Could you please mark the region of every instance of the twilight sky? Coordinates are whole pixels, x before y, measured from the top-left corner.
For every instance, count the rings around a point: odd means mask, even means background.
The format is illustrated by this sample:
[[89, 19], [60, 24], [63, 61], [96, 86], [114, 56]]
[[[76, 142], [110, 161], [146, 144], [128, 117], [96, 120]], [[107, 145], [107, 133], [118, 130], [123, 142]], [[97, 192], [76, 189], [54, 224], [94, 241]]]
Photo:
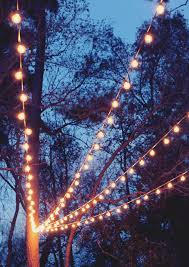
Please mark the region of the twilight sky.
[[[130, 43], [134, 42], [136, 32], [138, 27], [147, 19], [151, 18], [154, 13], [154, 8], [156, 4], [156, 0], [150, 1], [152, 0], [88, 0], [90, 4], [90, 9], [91, 17], [96, 20], [100, 20], [104, 19], [113, 26], [116, 34], [121, 37], [126, 41]], [[167, 9], [171, 9], [180, 5], [181, 4], [185, 3], [186, 0], [170, 0]], [[189, 4], [181, 8], [178, 10], [183, 11], [185, 18], [189, 19]]]

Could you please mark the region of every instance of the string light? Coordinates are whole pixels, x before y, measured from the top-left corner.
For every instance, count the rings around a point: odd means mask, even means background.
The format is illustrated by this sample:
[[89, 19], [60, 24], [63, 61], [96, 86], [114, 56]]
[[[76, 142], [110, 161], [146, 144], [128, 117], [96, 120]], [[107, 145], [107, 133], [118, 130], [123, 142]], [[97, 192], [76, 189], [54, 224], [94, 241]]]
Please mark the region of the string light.
[[29, 136], [32, 134], [32, 129], [28, 128], [25, 129], [25, 134]]
[[[66, 229], [65, 225], [66, 227], [67, 225], [67, 230], [69, 226], [78, 225], [79, 227], [82, 223], [88, 226], [89, 222], [95, 222], [95, 218], [98, 218], [101, 222], [104, 218], [104, 216], [109, 217], [113, 216], [115, 211], [116, 214], [121, 214], [123, 209], [126, 210], [128, 210], [129, 206], [129, 204], [134, 203], [138, 206], [142, 203], [142, 199], [147, 200], [145, 201], [149, 200], [149, 195], [150, 195], [154, 194], [159, 195], [161, 192], [160, 188], [166, 190], [166, 188], [165, 186], [167, 185], [167, 189], [169, 189], [173, 187], [173, 186], [172, 182], [178, 180], [179, 178], [181, 182], [181, 177], [185, 176], [185, 174], [189, 172], [189, 170], [188, 170], [183, 173], [175, 177], [168, 182], [167, 182], [163, 184], [157, 188], [155, 188], [144, 194], [143, 194], [139, 197], [137, 197], [117, 207], [113, 208], [109, 210], [85, 219], [83, 219], [80, 221], [74, 222], [67, 224], [65, 224], [61, 226], [61, 223], [63, 223], [63, 220], [58, 221], [58, 224], [56, 221], [55, 227], [63, 227]], [[44, 232], [45, 228], [43, 225], [43, 230]], [[168, 185], [171, 185], [171, 187], [169, 186]], [[47, 228], [46, 231], [48, 230]]]
[[24, 93], [22, 93], [19, 98], [21, 102], [25, 103], [28, 99], [28, 96]]
[[99, 151], [100, 149], [100, 145], [96, 143], [96, 145], [95, 143], [93, 147], [95, 151]]
[[186, 178], [183, 174], [180, 178], [180, 181], [184, 182], [186, 179]]
[[103, 131], [99, 131], [97, 135], [98, 138], [100, 139], [104, 138], [105, 134]]
[[173, 130], [175, 133], [179, 133], [180, 131], [180, 127], [177, 125], [175, 125], [173, 129]]
[[26, 47], [22, 44], [18, 44], [17, 47], [17, 52], [20, 54], [24, 54], [26, 51]]
[[150, 154], [149, 152], [150, 156], [154, 157], [155, 155], [156, 154], [154, 149], [150, 150]]
[[[145, 162], [144, 159], [144, 157], [149, 154], [152, 150], [155, 151], [154, 149], [157, 145], [161, 143], [161, 141], [165, 139], [165, 135], [166, 137], [172, 130], [173, 132], [173, 128], [171, 129], [170, 129], [168, 133], [166, 133], [154, 146], [153, 144], [153, 148], [152, 148], [143, 155], [141, 159], [134, 163], [133, 166], [128, 169], [125, 173], [133, 174], [134, 172], [134, 168], [133, 168], [137, 163], [141, 163], [138, 165], [143, 166]], [[109, 188], [105, 188], [104, 190], [88, 202], [93, 203], [95, 205], [97, 204], [98, 200], [97, 201], [97, 196], [99, 200], [103, 200], [104, 199], [104, 195], [108, 195], [110, 193], [109, 189], [110, 188], [116, 188], [116, 186], [117, 186], [115, 182], [111, 182], [108, 186]], [[117, 178], [116, 182], [120, 181], [124, 181], [126, 176], [122, 175]], [[182, 117], [182, 119], [176, 124], [178, 125], [188, 116], [186, 115]], [[158, 189], [156, 193], [156, 194], [160, 194], [160, 189]], [[83, 211], [84, 212], [86, 211], [86, 207]], [[83, 207], [81, 207], [77, 209], [79, 210]], [[151, 153], [152, 154], [154, 155], [154, 153]], [[84, 205], [86, 205], [85, 203]]]
[[15, 72], [14, 76], [17, 81], [18, 79], [18, 81], [23, 79], [23, 72], [20, 70], [19, 70]]
[[170, 139], [166, 137], [165, 139], [164, 137], [163, 143], [166, 145], [170, 144]]
[[25, 120], [25, 113], [24, 112], [20, 112], [17, 116], [18, 119], [21, 120]]

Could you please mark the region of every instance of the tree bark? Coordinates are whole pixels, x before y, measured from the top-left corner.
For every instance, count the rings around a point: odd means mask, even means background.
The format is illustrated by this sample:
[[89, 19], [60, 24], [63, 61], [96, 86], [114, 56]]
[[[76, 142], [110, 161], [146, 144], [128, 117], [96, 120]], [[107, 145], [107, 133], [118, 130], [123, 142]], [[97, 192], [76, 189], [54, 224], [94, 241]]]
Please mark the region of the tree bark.
[[71, 263], [71, 259], [72, 247], [73, 240], [75, 235], [76, 229], [72, 229], [69, 236], [66, 249], [65, 263], [65, 267], [70, 267]]
[[[45, 59], [45, 53], [46, 31], [46, 25], [45, 8], [42, 4], [38, 9], [37, 26], [37, 45], [36, 50], [35, 71], [34, 86], [32, 89], [32, 104], [31, 125], [34, 132], [31, 139], [31, 145], [32, 143], [31, 151], [36, 164], [32, 171], [34, 176], [33, 185], [33, 198], [36, 204], [36, 213], [34, 214], [34, 218], [37, 225], [39, 224], [39, 189], [38, 191], [39, 183], [38, 179], [39, 175], [39, 150], [40, 144], [39, 140], [40, 126], [40, 119], [41, 109], [40, 111], [41, 101], [44, 69]], [[39, 267], [39, 237], [38, 233], [34, 233], [31, 228], [28, 214], [29, 214], [27, 206], [26, 227], [26, 235], [27, 257], [27, 267]]]

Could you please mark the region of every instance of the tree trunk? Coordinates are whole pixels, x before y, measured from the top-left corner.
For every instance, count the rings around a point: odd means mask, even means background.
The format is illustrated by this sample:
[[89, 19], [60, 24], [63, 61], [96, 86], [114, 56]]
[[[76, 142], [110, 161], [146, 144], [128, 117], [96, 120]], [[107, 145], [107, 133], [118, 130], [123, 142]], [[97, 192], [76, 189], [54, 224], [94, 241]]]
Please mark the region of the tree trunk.
[[71, 263], [71, 259], [72, 247], [73, 240], [75, 235], [76, 229], [72, 229], [70, 233], [69, 238], [67, 243], [66, 252], [65, 263], [65, 267], [70, 267]]
[[[43, 79], [45, 59], [45, 53], [46, 31], [46, 26], [45, 9], [42, 5], [38, 8], [37, 29], [37, 43], [36, 52], [35, 69], [34, 86], [32, 89], [32, 106], [31, 121], [31, 125], [33, 129], [33, 134], [31, 140], [31, 150], [33, 157], [35, 160], [35, 166], [32, 170], [34, 178], [33, 183], [33, 192], [34, 190], [33, 198], [36, 204], [36, 212], [34, 215], [35, 221], [38, 226], [39, 222], [39, 189], [38, 191], [39, 183], [38, 179], [39, 175], [39, 149], [40, 145], [39, 138], [40, 129], [41, 99], [42, 93]], [[39, 267], [39, 237], [38, 233], [34, 233], [31, 228], [29, 220], [28, 212], [28, 208], [27, 206], [26, 227], [26, 235], [27, 241], [26, 239], [27, 253], [27, 267]]]

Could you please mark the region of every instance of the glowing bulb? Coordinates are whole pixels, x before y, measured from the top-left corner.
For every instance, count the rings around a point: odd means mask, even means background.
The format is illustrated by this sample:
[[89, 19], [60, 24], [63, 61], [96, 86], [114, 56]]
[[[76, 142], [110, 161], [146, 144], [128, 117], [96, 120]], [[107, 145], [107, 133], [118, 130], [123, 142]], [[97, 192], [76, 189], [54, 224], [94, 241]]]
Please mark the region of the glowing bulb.
[[144, 200], [148, 200], [149, 198], [148, 194], [147, 196], [146, 194], [144, 197]]
[[24, 169], [25, 171], [26, 172], [30, 172], [31, 169], [29, 165], [26, 165]]
[[129, 174], [132, 174], [130, 175], [134, 174], [135, 170], [134, 172], [134, 168], [130, 168], [129, 170]]
[[101, 214], [99, 217], [100, 220], [103, 220], [103, 216]]
[[29, 189], [31, 188], [31, 184], [29, 183], [30, 182], [26, 183], [26, 188]]
[[68, 191], [69, 191], [71, 194], [74, 190], [71, 186]]
[[66, 193], [65, 197], [68, 199], [71, 197], [70, 193]]
[[158, 4], [156, 8], [156, 11], [158, 15], [163, 15], [165, 11], [165, 9], [164, 5], [160, 4]]
[[77, 174], [76, 172], [75, 178], [79, 179], [81, 175], [79, 172]]
[[26, 161], [28, 161], [28, 162], [32, 160], [32, 156], [28, 154], [26, 156]]
[[33, 177], [30, 173], [27, 177], [30, 182], [33, 178]]
[[78, 186], [79, 185], [79, 181], [75, 181], [75, 186]]
[[33, 190], [31, 188], [28, 192], [29, 195], [32, 195], [33, 194]]
[[110, 188], [115, 188], [116, 187], [116, 183], [114, 182], [112, 182], [110, 186], [112, 187]]
[[112, 215], [110, 214], [112, 213], [108, 212], [105, 214], [109, 217]]
[[22, 93], [19, 97], [20, 101], [22, 102], [26, 102], [28, 100], [28, 96], [24, 93]]
[[94, 144], [93, 149], [94, 147], [95, 152], [96, 151], [100, 150], [100, 145], [98, 144]]
[[92, 222], [96, 221], [95, 220], [92, 216], [91, 221]]
[[163, 143], [166, 145], [168, 145], [170, 142], [169, 138], [164, 138]]
[[86, 162], [83, 166], [84, 171], [85, 170], [88, 170], [89, 168], [89, 166]]
[[20, 24], [22, 20], [21, 16], [18, 12], [14, 12], [16, 13], [12, 14], [11, 18], [12, 22], [16, 24]]
[[184, 175], [180, 177], [180, 181], [184, 182], [186, 179], [186, 177]]
[[75, 211], [74, 215], [77, 216], [78, 216], [78, 211]]
[[80, 222], [77, 222], [77, 223], [78, 228], [81, 224]]
[[75, 224], [72, 224], [72, 228], [75, 228], [76, 227]]
[[29, 148], [29, 145], [30, 144], [26, 143], [22, 145], [23, 148], [26, 152]]
[[140, 205], [141, 201], [140, 199], [137, 199], [136, 202], [137, 205]]
[[18, 119], [20, 120], [24, 120], [25, 118], [25, 113], [24, 112], [20, 112], [17, 116]]
[[161, 190], [159, 189], [158, 190], [157, 188], [156, 193], [158, 196], [161, 192]]
[[89, 224], [88, 220], [86, 220], [85, 223], [87, 226]]
[[110, 190], [108, 189], [106, 189], [105, 192], [106, 195], [110, 194]]
[[180, 131], [180, 127], [177, 125], [175, 125], [173, 129], [174, 133], [179, 133]]
[[112, 125], [114, 122], [114, 120], [112, 116], [109, 116], [107, 119], [107, 123], [110, 125]]
[[150, 150], [150, 154], [149, 152], [150, 156], [154, 157], [156, 153], [154, 149]]
[[124, 209], [128, 209], [128, 205], [126, 204], [124, 204], [123, 207]]
[[86, 204], [86, 209], [89, 209], [90, 207], [90, 205], [88, 204]]
[[69, 216], [71, 220], [73, 217], [73, 215], [71, 214]]
[[30, 196], [28, 196], [27, 199], [29, 201], [31, 201], [32, 197]]
[[169, 189], [173, 188], [173, 185], [170, 181], [167, 185], [167, 186]]
[[17, 47], [17, 52], [20, 54], [24, 54], [26, 51], [26, 47], [22, 44], [18, 44]]
[[95, 198], [93, 201], [94, 206], [95, 205], [97, 204], [97, 200]]
[[103, 200], [104, 198], [105, 197], [101, 194], [99, 197], [100, 200]]
[[121, 176], [120, 178], [122, 182], [125, 182], [126, 179], [125, 176]]
[[112, 103], [112, 108], [118, 108], [119, 104], [117, 100], [113, 100]]
[[65, 225], [65, 229], [68, 229], [68, 225]]
[[65, 215], [64, 220], [65, 221], [69, 220], [68, 219]]
[[15, 72], [14, 76], [16, 80], [20, 80], [23, 79], [23, 72], [20, 70], [19, 70]]
[[117, 213], [121, 213], [121, 209], [119, 208], [117, 208], [116, 211]]
[[145, 164], [145, 162], [142, 158], [139, 163], [140, 166], [144, 166]]
[[144, 39], [145, 43], [148, 44], [152, 43], [153, 39], [152, 35], [150, 33], [146, 33]]
[[25, 129], [25, 134], [29, 136], [32, 134], [32, 129], [28, 128]]
[[88, 156], [87, 154], [87, 159], [88, 161], [92, 161], [93, 159], [93, 155], [89, 154]]
[[139, 64], [139, 62], [135, 59], [133, 59], [130, 64], [130, 66], [134, 69], [138, 68]]
[[131, 84], [127, 81], [125, 81], [123, 87], [125, 90], [129, 90], [131, 88]]
[[100, 139], [104, 138], [105, 134], [103, 131], [99, 131], [97, 134], [97, 137]]

